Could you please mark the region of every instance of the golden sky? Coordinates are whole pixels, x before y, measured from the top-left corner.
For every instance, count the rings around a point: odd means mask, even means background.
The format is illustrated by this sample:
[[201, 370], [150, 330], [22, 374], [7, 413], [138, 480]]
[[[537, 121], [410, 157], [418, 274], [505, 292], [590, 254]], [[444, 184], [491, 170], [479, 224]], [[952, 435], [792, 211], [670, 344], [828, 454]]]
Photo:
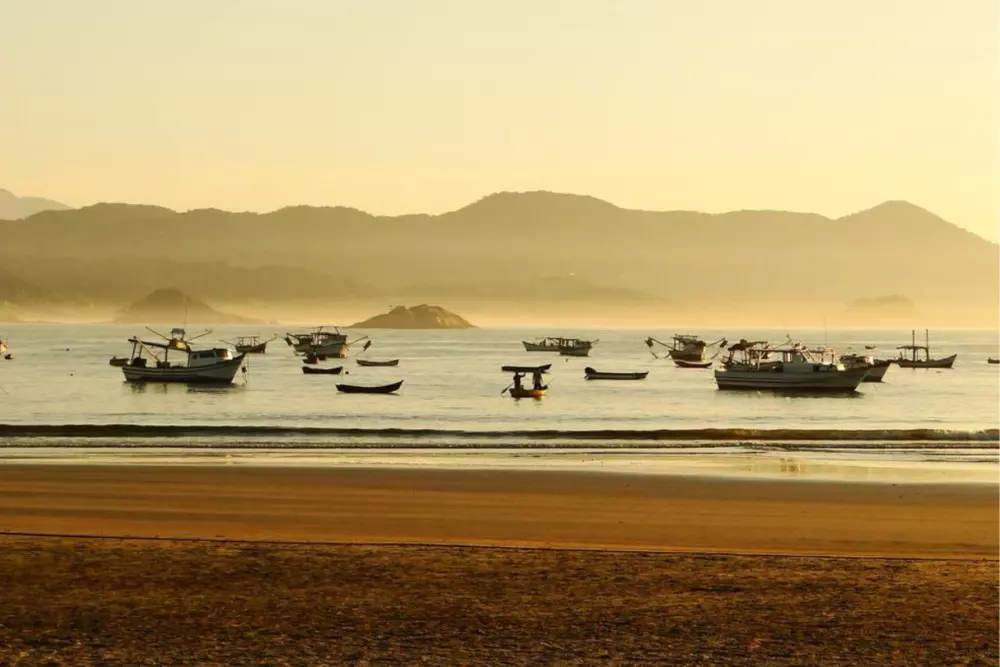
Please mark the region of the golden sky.
[[155, 3], [130, 0], [2, 0], [0, 12], [0, 185], [20, 195], [46, 196], [77, 206], [106, 201], [265, 211], [291, 204], [349, 205], [376, 213], [444, 212], [499, 190], [550, 190], [594, 195], [627, 208], [721, 211], [750, 208], [802, 210], [838, 217], [892, 199], [906, 199], [990, 239], [998, 239], [1000, 4], [995, 0], [842, 0], [834, 3], [803, 0], [620, 0], [421, 0], [175, 0]]

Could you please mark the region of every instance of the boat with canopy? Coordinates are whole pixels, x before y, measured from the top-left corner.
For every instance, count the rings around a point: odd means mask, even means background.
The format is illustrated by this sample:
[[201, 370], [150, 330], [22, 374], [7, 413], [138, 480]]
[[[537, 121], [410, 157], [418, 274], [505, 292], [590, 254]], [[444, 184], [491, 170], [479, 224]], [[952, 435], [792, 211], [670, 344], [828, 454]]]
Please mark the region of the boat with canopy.
[[779, 347], [771, 347], [767, 342], [742, 340], [728, 348], [729, 354], [723, 362], [723, 368], [714, 371], [718, 389], [767, 390], [805, 392], [854, 392], [870, 370], [866, 367], [848, 369], [834, 359], [826, 359], [830, 351], [825, 349], [811, 350], [799, 344], [789, 344]]
[[925, 329], [925, 346], [918, 346], [915, 341], [915, 330], [911, 330], [911, 344], [899, 346], [895, 349], [900, 350], [900, 356], [892, 361], [902, 368], [925, 368], [948, 369], [952, 368], [958, 354], [936, 359], [930, 356], [929, 331]]
[[[148, 341], [133, 337], [128, 340], [132, 345], [132, 352], [127, 363], [121, 367], [127, 382], [163, 382], [231, 384], [240, 370], [247, 371], [243, 363], [246, 354], [235, 355], [227, 348], [193, 349], [189, 343], [210, 333], [206, 331], [190, 339], [186, 339], [186, 331], [182, 328], [174, 328], [167, 337], [149, 328], [164, 341]], [[170, 356], [182, 358], [181, 362], [173, 362]]]

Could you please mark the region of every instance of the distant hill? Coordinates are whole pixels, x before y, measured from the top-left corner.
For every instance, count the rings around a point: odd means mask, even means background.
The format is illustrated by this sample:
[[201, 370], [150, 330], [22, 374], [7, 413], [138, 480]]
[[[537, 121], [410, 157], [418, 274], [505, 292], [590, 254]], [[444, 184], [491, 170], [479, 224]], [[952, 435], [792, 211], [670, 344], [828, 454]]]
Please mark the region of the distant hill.
[[351, 298], [381, 296], [368, 285], [351, 278], [298, 268], [269, 265], [250, 268], [232, 265], [223, 261], [192, 263], [163, 258], [144, 258], [118, 257], [102, 260], [67, 257], [51, 258], [0, 254], [0, 297], [22, 304], [73, 303], [95, 302], [113, 304], [130, 301], [170, 283], [186, 294], [196, 292], [204, 298], [217, 302], [252, 301], [267, 302], [324, 297]]
[[[815, 214], [779, 211], [737, 211], [720, 214], [627, 210], [592, 197], [544, 192], [493, 194], [458, 210], [440, 215], [373, 216], [353, 208], [292, 207], [266, 214], [234, 213], [210, 209], [176, 212], [161, 207], [103, 204], [75, 210], [41, 212], [22, 222], [0, 222], [0, 235], [7, 253], [36, 261], [117, 262], [128, 267], [180, 258], [189, 266], [227, 262], [234, 268], [284, 267], [317, 277], [283, 281], [285, 291], [324, 289], [331, 297], [351, 296], [353, 283], [368, 295], [435, 300], [458, 294], [487, 298], [542, 294], [557, 300], [637, 299], [640, 294], [684, 308], [716, 307], [728, 313], [728, 303], [848, 303], [860, 294], [906, 294], [926, 308], [942, 303], [978, 314], [996, 310], [1000, 295], [996, 278], [1000, 270], [998, 246], [907, 202], [890, 202], [835, 220]], [[243, 285], [232, 281], [232, 291], [249, 294], [265, 289], [272, 279], [249, 275]], [[46, 285], [40, 270], [17, 275], [35, 284]], [[572, 276], [576, 282], [551, 283], [552, 276]], [[582, 285], [598, 286], [589, 299]], [[78, 289], [86, 292], [90, 278], [83, 277]], [[210, 280], [187, 288], [210, 288]], [[128, 270], [115, 279], [127, 280]], [[605, 290], [624, 290], [615, 296]]]
[[0, 188], [0, 220], [19, 220], [43, 211], [54, 210], [67, 210], [71, 208], [57, 201], [36, 197], [19, 197], [7, 190]]
[[375, 329], [469, 329], [475, 327], [459, 316], [440, 307], [424, 304], [412, 307], [398, 306], [393, 308], [387, 313], [381, 314], [352, 325], [352, 328]]
[[183, 322], [201, 324], [244, 324], [259, 323], [259, 321], [217, 311], [204, 302], [191, 297], [176, 289], [161, 289], [151, 293], [128, 306], [115, 317], [115, 322], [126, 323]]

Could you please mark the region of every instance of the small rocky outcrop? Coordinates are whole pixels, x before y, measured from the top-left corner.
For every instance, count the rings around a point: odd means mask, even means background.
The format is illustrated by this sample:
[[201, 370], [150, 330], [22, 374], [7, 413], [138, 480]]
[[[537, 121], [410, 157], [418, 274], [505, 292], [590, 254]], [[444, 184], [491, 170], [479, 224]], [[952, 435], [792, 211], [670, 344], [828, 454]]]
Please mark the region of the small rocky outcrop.
[[461, 317], [438, 306], [422, 304], [413, 307], [399, 306], [392, 308], [388, 313], [380, 314], [351, 326], [354, 328], [379, 329], [468, 329], [476, 327]]

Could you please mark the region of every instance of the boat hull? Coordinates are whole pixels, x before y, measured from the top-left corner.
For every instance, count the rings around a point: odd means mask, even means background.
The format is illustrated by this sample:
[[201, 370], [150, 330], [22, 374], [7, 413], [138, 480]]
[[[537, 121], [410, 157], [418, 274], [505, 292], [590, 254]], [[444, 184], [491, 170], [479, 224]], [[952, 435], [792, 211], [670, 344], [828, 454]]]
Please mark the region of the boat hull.
[[550, 345], [543, 343], [534, 343], [526, 341], [521, 341], [526, 351], [531, 352], [558, 352], [559, 350], [558, 346], [554, 345]]
[[828, 371], [818, 371], [810, 373], [789, 373], [774, 371], [716, 370], [715, 377], [719, 389], [784, 391], [799, 392], [854, 392], [868, 373], [868, 367], [844, 370]]
[[696, 350], [691, 350], [669, 349], [668, 353], [671, 358], [676, 361], [701, 362], [704, 360], [704, 347]]
[[523, 388], [519, 389], [515, 388], [511, 388], [509, 392], [511, 397], [516, 398], [541, 398], [545, 396], [547, 389], [531, 389]]
[[650, 371], [640, 372], [602, 372], [591, 369], [585, 369], [585, 379], [590, 380], [644, 380]]
[[127, 365], [121, 368], [127, 382], [135, 382], [178, 383], [193, 384], [231, 384], [242, 365], [245, 355], [240, 355], [233, 358], [219, 363], [201, 366], [189, 367], [185, 366], [164, 368]]
[[869, 368], [869, 372], [863, 380], [863, 382], [872, 383], [882, 382], [885, 375], [891, 363], [887, 361], [883, 362], [877, 362]]
[[992, 357], [987, 360], [989, 364], [1000, 364], [1000, 358], [992, 358]]
[[[346, 342], [342, 343], [338, 342], [304, 346], [300, 352], [308, 356], [325, 357], [346, 358], [348, 349]], [[298, 346], [295, 351], [299, 351]]]
[[396, 367], [399, 363], [399, 359], [384, 361], [375, 361], [359, 359], [357, 361], [358, 366], [365, 367]]
[[952, 368], [957, 357], [957, 353], [948, 357], [939, 359], [917, 360], [901, 358], [894, 361], [902, 368], [929, 368], [948, 369]]
[[563, 347], [558, 349], [560, 356], [577, 357], [588, 357], [590, 352], [591, 347]]
[[675, 366], [679, 368], [698, 369], [708, 369], [713, 365], [713, 361], [693, 361], [681, 359], [673, 359]]
[[404, 382], [399, 380], [399, 382], [387, 385], [377, 386], [361, 386], [342, 384], [336, 384], [337, 390], [343, 393], [366, 394], [390, 394], [396, 392]]
[[309, 366], [302, 366], [302, 373], [307, 374], [340, 375], [344, 367], [341, 366], [329, 368], [316, 368]]
[[236, 345], [235, 348], [236, 352], [240, 354], [266, 354], [267, 341], [254, 345]]

